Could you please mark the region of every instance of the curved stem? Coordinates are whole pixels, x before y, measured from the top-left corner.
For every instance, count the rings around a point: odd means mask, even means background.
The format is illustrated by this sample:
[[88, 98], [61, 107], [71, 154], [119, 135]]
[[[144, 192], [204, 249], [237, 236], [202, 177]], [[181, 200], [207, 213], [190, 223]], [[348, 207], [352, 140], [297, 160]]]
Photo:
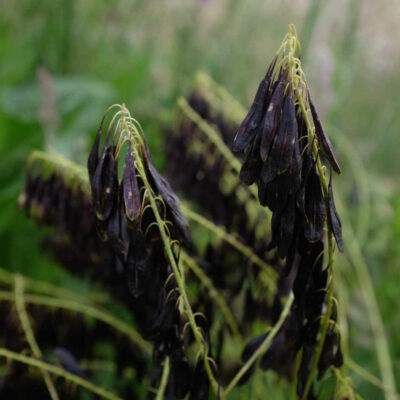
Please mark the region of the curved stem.
[[0, 356], [20, 362], [37, 368], [48, 372], [57, 376], [63, 377], [67, 380], [72, 382], [94, 393], [103, 398], [111, 400], [121, 400], [123, 399], [114, 394], [78, 376], [68, 372], [61, 368], [37, 359], [13, 352], [3, 348], [0, 348]]

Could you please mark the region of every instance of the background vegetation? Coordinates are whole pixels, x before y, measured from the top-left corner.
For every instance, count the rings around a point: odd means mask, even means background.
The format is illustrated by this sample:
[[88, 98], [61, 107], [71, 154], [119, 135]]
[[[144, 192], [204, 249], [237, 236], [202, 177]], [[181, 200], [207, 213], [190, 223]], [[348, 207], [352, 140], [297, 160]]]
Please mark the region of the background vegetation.
[[[165, 129], [174, 121], [177, 97], [188, 93], [196, 70], [205, 71], [247, 107], [251, 101], [259, 81], [286, 31], [288, 22], [296, 24], [303, 47], [303, 66], [326, 127], [336, 146], [343, 173], [334, 183], [347, 211], [343, 222], [351, 227], [371, 275], [386, 333], [398, 388], [400, 388], [400, 315], [398, 311], [398, 294], [400, 278], [400, 133], [400, 117], [397, 98], [400, 88], [400, 47], [397, 40], [400, 9], [396, 1], [350, 0], [255, 1], [227, 0], [167, 1], [43, 0], [39, 2], [30, 0], [0, 0], [0, 266], [31, 277], [40, 278], [78, 290], [84, 294], [91, 284], [71, 276], [42, 252], [40, 245], [41, 230], [16, 209], [16, 201], [23, 184], [27, 156], [32, 149], [53, 148], [79, 163], [85, 163], [88, 150], [101, 116], [109, 104], [125, 102], [144, 127], [156, 162], [161, 169], [165, 162], [163, 147]], [[377, 377], [378, 370], [370, 324], [356, 272], [347, 259], [338, 257], [337, 264], [344, 289], [339, 310], [345, 316], [351, 357]], [[354, 375], [357, 390], [366, 398], [381, 398], [381, 393]], [[48, 76], [55, 89], [54, 101], [48, 94]]]

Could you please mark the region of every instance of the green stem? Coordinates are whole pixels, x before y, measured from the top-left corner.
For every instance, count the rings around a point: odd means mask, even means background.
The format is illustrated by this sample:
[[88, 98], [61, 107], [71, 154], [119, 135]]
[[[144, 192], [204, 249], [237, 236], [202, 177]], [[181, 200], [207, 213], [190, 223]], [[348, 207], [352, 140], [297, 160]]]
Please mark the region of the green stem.
[[[14, 289], [16, 307], [22, 327], [24, 331], [26, 339], [32, 351], [33, 355], [37, 358], [42, 359], [42, 353], [38, 345], [34, 336], [27, 312], [25, 307], [24, 296], [24, 281], [21, 275], [16, 275], [15, 278], [15, 291]], [[56, 390], [53, 382], [48, 372], [42, 370], [41, 372], [47, 388], [49, 392], [50, 396], [52, 400], [60, 400]]]
[[37, 368], [48, 372], [57, 376], [63, 377], [67, 380], [72, 382], [94, 393], [103, 398], [111, 400], [122, 400], [121, 398], [114, 394], [78, 376], [68, 372], [61, 368], [47, 363], [43, 361], [20, 354], [13, 352], [3, 348], [0, 348], [0, 356], [20, 362]]
[[248, 370], [258, 359], [262, 355], [267, 351], [276, 335], [286, 319], [290, 311], [291, 306], [294, 300], [294, 296], [292, 292], [291, 292], [281, 313], [278, 320], [269, 332], [267, 336], [262, 343], [247, 362], [246, 362], [234, 377], [223, 392], [221, 396], [221, 400], [225, 399], [242, 377]]
[[239, 329], [235, 320], [227, 304], [224, 299], [220, 294], [213, 284], [211, 279], [206, 275], [193, 258], [188, 255], [185, 251], [181, 251], [180, 256], [184, 264], [188, 266], [198, 278], [203, 285], [209, 290], [209, 296], [215, 300], [217, 304], [220, 308], [234, 336], [239, 343], [243, 341]]
[[[152, 352], [151, 345], [147, 342], [129, 325], [106, 312], [88, 305], [70, 300], [64, 299], [59, 299], [46, 296], [34, 295], [25, 294], [25, 301], [28, 303], [57, 308], [65, 309], [81, 313], [105, 323], [111, 326], [118, 331], [121, 332], [127, 336], [145, 352], [150, 356]], [[13, 302], [15, 299], [12, 292], [4, 291], [0, 291], [0, 300]]]
[[161, 400], [164, 398], [164, 394], [167, 386], [169, 373], [170, 368], [169, 365], [169, 358], [167, 357], [164, 362], [164, 364], [163, 371], [159, 388], [157, 392], [157, 395], [155, 400]]

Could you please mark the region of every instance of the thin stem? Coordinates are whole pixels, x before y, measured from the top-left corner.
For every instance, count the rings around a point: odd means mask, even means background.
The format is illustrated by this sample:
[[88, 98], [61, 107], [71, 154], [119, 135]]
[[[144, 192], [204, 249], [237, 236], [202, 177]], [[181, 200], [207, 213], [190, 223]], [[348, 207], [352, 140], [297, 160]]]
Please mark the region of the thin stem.
[[[106, 294], [99, 292], [95, 292], [89, 293], [85, 296], [81, 295], [69, 290], [50, 283], [51, 282], [42, 281], [30, 278], [23, 276], [24, 284], [24, 289], [25, 293], [29, 288], [34, 292], [51, 295], [55, 297], [66, 298], [80, 302], [84, 302], [87, 303], [91, 301], [98, 302], [105, 302], [109, 300], [108, 296]], [[0, 281], [7, 284], [12, 285], [14, 284], [16, 274], [15, 274], [4, 269], [0, 267]]]
[[[239, 174], [241, 169], [241, 163], [235, 156], [224, 142], [220, 134], [205, 120], [191, 107], [185, 98], [182, 97], [178, 99], [178, 105], [188, 118], [192, 121], [205, 133], [207, 137], [217, 148], [224, 157], [230, 166], [235, 172]], [[255, 184], [247, 187], [256, 200], [258, 198], [258, 193]], [[268, 208], [263, 207], [262, 209], [269, 218], [271, 218], [271, 213]]]
[[235, 338], [240, 342], [243, 340], [240, 333], [239, 329], [231, 311], [228, 306], [224, 299], [220, 294], [213, 284], [212, 280], [208, 277], [192, 257], [190, 257], [185, 251], [181, 251], [181, 256], [182, 262], [188, 266], [198, 278], [203, 285], [209, 290], [209, 296], [215, 300], [217, 304], [220, 308]]
[[221, 400], [225, 399], [231, 391], [236, 385], [242, 377], [248, 370], [258, 359], [259, 357], [267, 351], [276, 335], [286, 319], [290, 311], [291, 306], [294, 300], [294, 296], [292, 292], [291, 292], [285, 305], [280, 315], [278, 320], [269, 332], [267, 336], [262, 343], [247, 362], [245, 363], [225, 389], [221, 396]]
[[78, 376], [68, 372], [61, 368], [57, 366], [52, 365], [43, 361], [10, 351], [4, 348], [0, 348], [0, 356], [5, 358], [10, 359], [35, 367], [48, 372], [57, 376], [63, 377], [67, 380], [72, 382], [94, 393], [103, 398], [111, 400], [121, 400], [123, 399], [114, 394]]
[[[32, 351], [33, 355], [37, 358], [42, 359], [42, 353], [36, 341], [29, 319], [25, 306], [24, 297], [24, 282], [22, 276], [16, 274], [15, 279], [15, 291], [14, 289], [16, 307], [19, 318], [23, 329], [25, 334], [26, 339]], [[47, 388], [49, 392], [50, 396], [52, 400], [60, 400], [53, 382], [48, 372], [42, 370], [41, 372]]]
[[[128, 324], [116, 318], [112, 315], [95, 307], [70, 300], [64, 299], [59, 299], [46, 296], [26, 294], [25, 297], [25, 302], [45, 306], [70, 310], [81, 313], [105, 323], [127, 336], [145, 352], [150, 356], [152, 351], [151, 345], [147, 342]], [[0, 300], [13, 302], [15, 299], [13, 293], [8, 291], [0, 291]]]
[[169, 371], [170, 370], [169, 363], [169, 357], [166, 357], [164, 364], [161, 380], [159, 388], [157, 392], [157, 395], [155, 400], [161, 400], [164, 398], [164, 394], [168, 383]]
[[256, 254], [255, 254], [251, 248], [245, 245], [235, 238], [232, 234], [228, 233], [225, 229], [221, 227], [216, 225], [211, 221], [203, 217], [197, 213], [190, 209], [182, 205], [181, 208], [186, 217], [198, 223], [206, 228], [213, 233], [218, 237], [222, 239], [228, 243], [237, 250], [243, 254], [253, 263], [265, 271], [268, 278], [268, 283], [271, 289], [272, 289], [276, 286], [277, 272], [269, 265], [264, 261]]
[[221, 137], [221, 135], [202, 118], [189, 104], [185, 98], [182, 97], [178, 99], [178, 105], [185, 114], [204, 132], [211, 141], [219, 150], [223, 155], [233, 169], [239, 173], [241, 168], [241, 163], [232, 153]]

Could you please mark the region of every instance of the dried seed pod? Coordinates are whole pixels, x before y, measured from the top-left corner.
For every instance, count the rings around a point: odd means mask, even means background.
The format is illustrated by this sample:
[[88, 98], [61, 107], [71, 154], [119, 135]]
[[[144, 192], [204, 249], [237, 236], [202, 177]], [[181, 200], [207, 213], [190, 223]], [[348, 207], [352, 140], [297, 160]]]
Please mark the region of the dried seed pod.
[[263, 161], [266, 160], [270, 151], [277, 129], [283, 102], [285, 97], [284, 95], [286, 86], [286, 81], [280, 80], [275, 86], [274, 90], [262, 123], [261, 134], [260, 156]]
[[332, 174], [331, 174], [328, 187], [328, 194], [329, 220], [331, 225], [332, 231], [335, 237], [336, 242], [340, 251], [342, 252], [344, 251], [342, 234], [341, 221], [336, 209], [334, 201], [332, 185]]
[[283, 106], [282, 115], [279, 128], [272, 146], [270, 158], [270, 162], [277, 174], [281, 174], [289, 168], [292, 158], [295, 146], [298, 146], [296, 139], [297, 137], [297, 122], [295, 112], [294, 102], [291, 96], [289, 94], [285, 99]]
[[[263, 334], [261, 335], [256, 337], [250, 340], [246, 345], [242, 353], [241, 360], [242, 358], [243, 363], [246, 363], [262, 344], [265, 339], [267, 335], [268, 334]], [[246, 383], [250, 378], [254, 372], [255, 367], [254, 363], [246, 372], [242, 377], [239, 382], [238, 385], [240, 386]]]
[[318, 174], [314, 166], [310, 171], [305, 188], [305, 211], [304, 232], [306, 239], [310, 242], [315, 242], [321, 239], [325, 220], [325, 205], [320, 182]]
[[77, 361], [76, 359], [70, 351], [66, 349], [61, 347], [58, 347], [53, 350], [54, 355], [55, 355], [58, 359], [65, 370], [73, 374], [81, 377], [85, 379], [87, 379], [86, 373], [84, 371]]
[[251, 146], [249, 146], [247, 155], [240, 172], [240, 177], [241, 181], [248, 185], [253, 184], [257, 179], [261, 165], [261, 162], [258, 156], [258, 151], [260, 139], [257, 136], [256, 138]]
[[96, 170], [99, 160], [99, 149], [102, 130], [104, 120], [104, 116], [101, 121], [99, 129], [96, 135], [96, 137], [90, 153], [88, 159], [87, 164], [90, 183], [92, 183]]
[[208, 399], [210, 384], [204, 365], [204, 360], [200, 356], [197, 361], [195, 369], [193, 374], [189, 400], [206, 400]]
[[247, 115], [243, 121], [235, 137], [233, 144], [233, 151], [238, 152], [243, 151], [246, 146], [251, 142], [257, 133], [263, 116], [263, 114], [268, 97], [268, 91], [270, 80], [268, 77], [266, 79], [262, 80], [259, 86], [255, 97], [252, 105]]
[[118, 179], [116, 176], [116, 168], [114, 156], [114, 146], [105, 146], [96, 169], [92, 182], [92, 191], [94, 208], [97, 218], [101, 220], [105, 220], [109, 217], [113, 207], [114, 199], [114, 194], [116, 191], [118, 183]]
[[136, 175], [136, 171], [134, 163], [134, 159], [132, 149], [130, 144], [128, 150], [126, 157], [123, 176], [122, 180], [123, 190], [123, 195], [125, 210], [126, 215], [129, 221], [135, 221], [139, 217], [141, 210], [141, 203], [139, 189]]
[[150, 178], [152, 185], [161, 196], [165, 202], [172, 216], [174, 225], [178, 231], [184, 244], [190, 247], [191, 241], [189, 230], [189, 223], [181, 211], [179, 205], [180, 203], [178, 197], [175, 195], [167, 181], [159, 174], [154, 165], [149, 152], [147, 148], [143, 148], [144, 161], [149, 172]]
[[309, 103], [315, 127], [315, 132], [319, 143], [324, 153], [328, 159], [333, 169], [340, 175], [341, 171], [335, 157], [333, 147], [330, 141], [323, 128], [319, 118], [315, 107], [313, 103], [309, 91], [308, 93]]

